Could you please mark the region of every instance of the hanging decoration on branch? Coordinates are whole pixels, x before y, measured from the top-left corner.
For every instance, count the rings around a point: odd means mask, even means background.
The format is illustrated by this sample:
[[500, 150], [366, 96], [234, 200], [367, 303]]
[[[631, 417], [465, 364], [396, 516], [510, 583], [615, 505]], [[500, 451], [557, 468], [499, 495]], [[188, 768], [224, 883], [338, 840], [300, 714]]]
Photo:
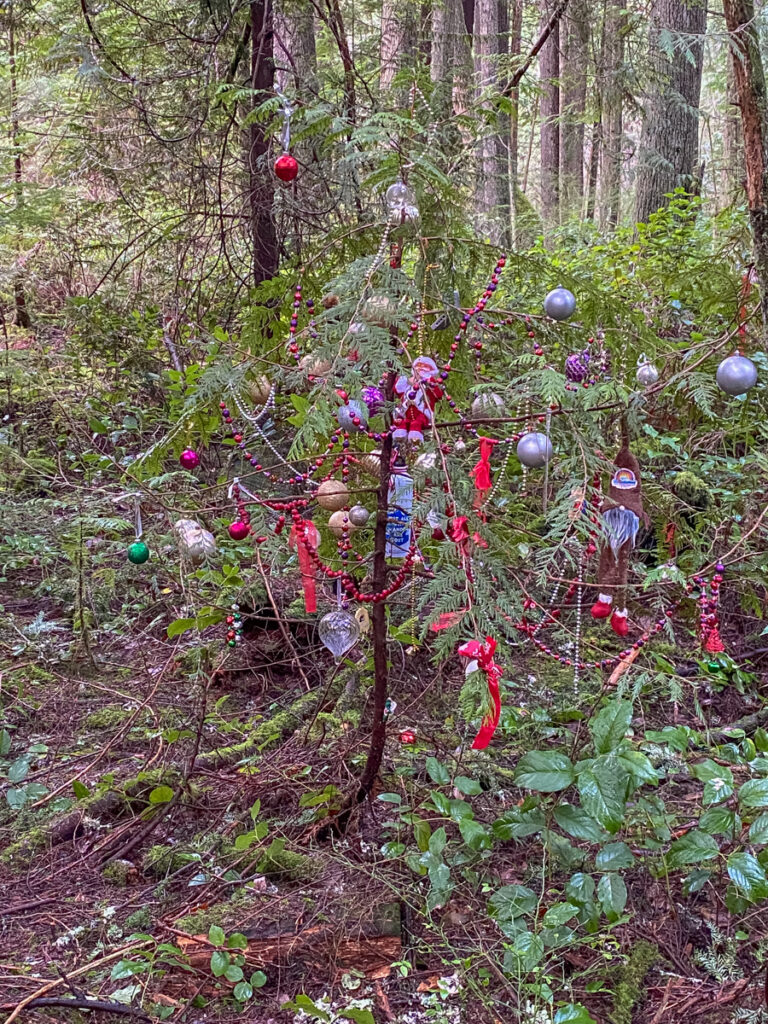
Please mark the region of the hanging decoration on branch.
[[636, 374], [636, 379], [639, 384], [644, 387], [649, 387], [656, 383], [660, 377], [659, 372], [655, 365], [648, 360], [644, 353], [638, 359]]
[[570, 318], [574, 314], [576, 307], [576, 301], [575, 297], [571, 291], [564, 287], [558, 286], [547, 294], [544, 301], [544, 311], [547, 316], [556, 321], [564, 321]]
[[750, 390], [756, 384], [758, 373], [755, 364], [748, 358], [742, 355], [738, 351], [733, 355], [728, 357], [721, 362], [717, 368], [716, 379], [718, 385], [722, 391], [731, 396], [740, 396]]
[[276, 86], [275, 91], [282, 101], [283, 126], [281, 135], [282, 155], [277, 158], [274, 167], [276, 176], [285, 183], [289, 183], [296, 178], [298, 171], [298, 163], [290, 152], [291, 128], [290, 122], [294, 107], [285, 95]]
[[188, 471], [192, 471], [200, 465], [200, 456], [196, 450], [189, 448], [191, 449], [186, 449], [180, 454], [179, 461], [182, 468]]
[[183, 558], [195, 565], [199, 565], [216, 552], [216, 544], [213, 535], [196, 521], [189, 519], [179, 519], [174, 524], [173, 528], [176, 533], [180, 552]]
[[322, 643], [333, 655], [337, 663], [354, 646], [360, 636], [360, 626], [355, 617], [341, 608], [337, 608], [323, 616], [318, 625], [318, 634]]
[[146, 563], [150, 556], [150, 549], [142, 539], [143, 530], [140, 500], [140, 494], [135, 494], [135, 541], [129, 547], [127, 551], [127, 559], [133, 564], [140, 565]]
[[424, 431], [432, 424], [434, 407], [443, 394], [443, 390], [438, 383], [438, 370], [435, 361], [431, 357], [421, 356], [414, 359], [411, 377], [400, 376], [395, 383], [395, 393], [402, 404], [393, 413], [393, 436], [395, 440], [407, 440], [418, 444], [424, 441]]
[[538, 432], [529, 432], [520, 437], [516, 449], [518, 458], [523, 465], [528, 468], [541, 468], [550, 460], [553, 454], [552, 444], [546, 434]]
[[465, 669], [465, 676], [469, 676], [478, 671], [485, 672], [492, 709], [484, 719], [472, 745], [472, 749], [482, 750], [488, 746], [499, 723], [501, 710], [500, 685], [502, 670], [494, 660], [496, 641], [491, 637], [486, 637], [485, 642], [474, 640], [465, 643], [458, 648], [458, 653], [461, 657], [469, 659]]

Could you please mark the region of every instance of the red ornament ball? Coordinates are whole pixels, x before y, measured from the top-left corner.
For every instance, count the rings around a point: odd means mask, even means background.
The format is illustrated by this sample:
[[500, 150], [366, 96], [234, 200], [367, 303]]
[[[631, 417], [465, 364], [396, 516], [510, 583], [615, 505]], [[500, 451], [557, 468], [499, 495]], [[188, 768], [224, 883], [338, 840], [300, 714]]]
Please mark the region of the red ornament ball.
[[399, 739], [400, 743], [405, 744], [415, 744], [417, 739], [416, 735], [414, 731], [409, 729], [404, 729], [399, 735]]
[[231, 538], [237, 541], [245, 539], [248, 535], [250, 531], [250, 527], [248, 523], [239, 520], [232, 523], [229, 527], [228, 531]]
[[292, 181], [296, 178], [298, 171], [298, 164], [295, 158], [289, 153], [283, 153], [276, 161], [274, 167], [276, 176], [282, 181], [287, 183]]
[[186, 449], [180, 454], [179, 461], [183, 469], [188, 470], [194, 470], [200, 463], [200, 456], [194, 449]]

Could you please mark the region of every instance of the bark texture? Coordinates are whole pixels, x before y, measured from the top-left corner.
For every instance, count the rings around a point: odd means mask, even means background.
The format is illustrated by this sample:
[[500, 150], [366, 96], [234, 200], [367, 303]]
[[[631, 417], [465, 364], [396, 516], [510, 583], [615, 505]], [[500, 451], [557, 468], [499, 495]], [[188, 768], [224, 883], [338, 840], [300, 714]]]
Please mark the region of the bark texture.
[[584, 190], [584, 119], [586, 99], [589, 28], [586, 0], [572, 0], [560, 23], [562, 44], [561, 69], [562, 102], [560, 132], [560, 208], [561, 218], [580, 215]]
[[753, 0], [724, 0], [723, 5], [726, 23], [733, 47], [733, 67], [740, 110], [743, 135], [748, 208], [753, 239], [755, 265], [760, 291], [763, 334], [763, 346], [768, 342], [768, 94]]
[[[541, 123], [540, 138], [540, 186], [542, 215], [546, 233], [559, 223], [560, 165], [560, 89], [559, 85], [560, 65], [560, 21], [554, 25], [540, 52], [540, 77], [541, 89], [540, 112]], [[541, 22], [542, 31], [547, 25], [553, 12], [549, 4], [543, 11]]]
[[476, 0], [474, 14], [474, 41], [475, 73], [479, 97], [485, 117], [476, 151], [477, 165], [475, 200], [479, 230], [495, 244], [500, 244], [507, 233], [508, 217], [507, 153], [501, 136], [499, 116], [491, 102], [492, 92], [497, 91], [501, 34], [499, 30], [499, 0]]
[[604, 228], [616, 226], [619, 220], [623, 155], [623, 103], [624, 91], [623, 72], [624, 42], [627, 14], [624, 3], [608, 0], [605, 7], [601, 48], [601, 112], [599, 137], [600, 147], [600, 201], [599, 205], [600, 223]]
[[645, 109], [639, 154], [636, 202], [636, 220], [645, 222], [652, 213], [665, 204], [665, 195], [680, 186], [693, 191], [697, 190], [695, 180], [698, 157], [698, 114], [701, 86], [704, 35], [706, 28], [706, 6], [703, 0], [654, 0], [649, 35], [649, 61], [653, 77]]
[[415, 5], [403, 4], [397, 0], [384, 0], [381, 13], [380, 78], [380, 88], [384, 91], [388, 91], [398, 70], [406, 64], [412, 64], [412, 56], [415, 51], [418, 38], [418, 28], [417, 9]]
[[[246, 158], [252, 251], [252, 283], [257, 286], [275, 275], [278, 265], [278, 248], [275, 222], [273, 212], [274, 189], [272, 173], [267, 157], [269, 146], [264, 123], [254, 120], [248, 129]], [[251, 36], [251, 87], [254, 91], [253, 106], [257, 107], [272, 93], [274, 85], [273, 34], [272, 0], [250, 0]]]
[[281, 89], [316, 96], [318, 91], [317, 60], [315, 37], [315, 19], [313, 6], [300, 0], [275, 0], [274, 19], [275, 31], [274, 54], [277, 84]]

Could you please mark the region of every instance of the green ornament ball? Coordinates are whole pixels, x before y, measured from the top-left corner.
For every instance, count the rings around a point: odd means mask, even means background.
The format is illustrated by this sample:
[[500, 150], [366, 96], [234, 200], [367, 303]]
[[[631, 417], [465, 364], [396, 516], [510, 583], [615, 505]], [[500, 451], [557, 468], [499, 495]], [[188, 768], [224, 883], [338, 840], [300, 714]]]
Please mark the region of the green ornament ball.
[[142, 541], [137, 541], [128, 548], [127, 556], [129, 561], [134, 564], [139, 565], [144, 563], [150, 558], [150, 551], [147, 545]]

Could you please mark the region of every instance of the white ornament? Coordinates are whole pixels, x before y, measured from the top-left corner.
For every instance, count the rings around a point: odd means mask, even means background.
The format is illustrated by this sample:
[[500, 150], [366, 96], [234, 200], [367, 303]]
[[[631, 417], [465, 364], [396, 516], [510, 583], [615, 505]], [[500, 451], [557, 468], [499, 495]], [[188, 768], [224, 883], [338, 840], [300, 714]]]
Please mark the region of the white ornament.
[[648, 361], [644, 354], [638, 360], [636, 375], [637, 382], [645, 387], [651, 386], [659, 380], [659, 371], [652, 363]]

